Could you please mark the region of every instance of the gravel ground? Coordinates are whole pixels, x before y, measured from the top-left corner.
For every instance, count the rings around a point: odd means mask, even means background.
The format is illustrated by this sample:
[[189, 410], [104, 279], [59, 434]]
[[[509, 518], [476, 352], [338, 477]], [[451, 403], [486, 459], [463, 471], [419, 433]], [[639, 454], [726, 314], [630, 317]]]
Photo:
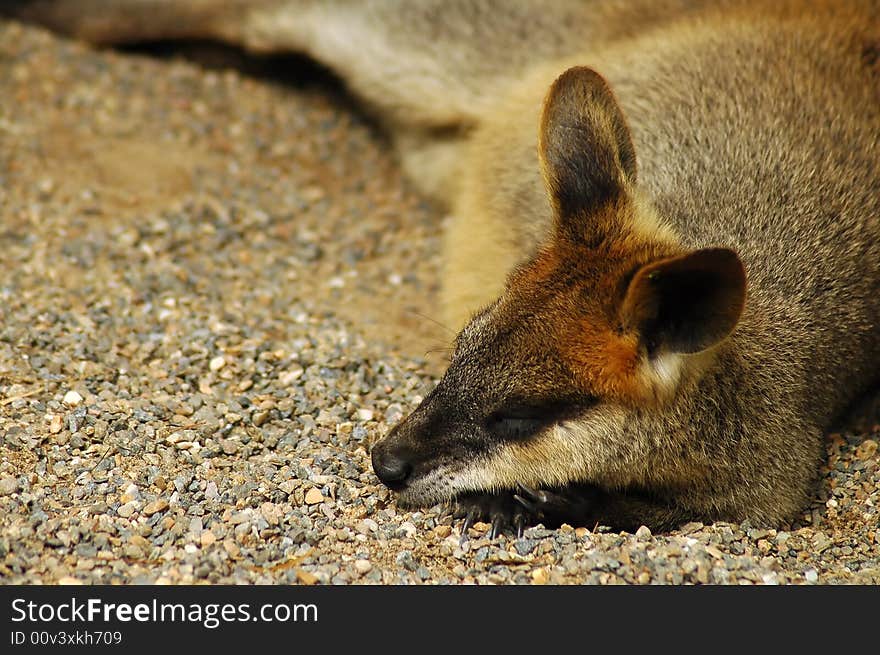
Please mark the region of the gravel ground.
[[442, 215], [424, 203], [403, 180], [380, 135], [333, 93], [307, 85], [284, 85], [231, 70], [213, 71], [179, 60], [100, 51], [11, 22], [0, 22], [0, 455], [0, 575], [5, 583], [880, 583], [880, 427], [876, 417], [830, 436], [821, 490], [800, 523], [774, 530], [732, 524], [691, 524], [669, 535], [615, 533], [602, 530], [531, 528], [522, 538], [486, 536], [488, 526], [478, 523], [463, 542], [444, 507], [402, 512], [370, 471], [368, 446], [418, 403], [443, 366], [442, 348], [449, 335], [433, 321]]

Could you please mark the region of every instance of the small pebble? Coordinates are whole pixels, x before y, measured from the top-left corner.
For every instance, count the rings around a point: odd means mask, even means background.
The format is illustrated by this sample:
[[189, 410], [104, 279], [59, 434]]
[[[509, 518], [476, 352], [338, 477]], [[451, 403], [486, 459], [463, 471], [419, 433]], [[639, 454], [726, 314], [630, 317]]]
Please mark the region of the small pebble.
[[146, 516], [152, 516], [152, 515], [165, 510], [169, 507], [168, 501], [160, 498], [146, 504], [143, 508], [142, 513]]
[[307, 585], [315, 585], [318, 581], [318, 577], [312, 573], [304, 570], [297, 570], [296, 576], [300, 583]]
[[539, 568], [531, 571], [531, 579], [534, 584], [539, 585], [543, 585], [549, 583], [549, 574], [547, 570], [543, 568]]
[[3, 476], [0, 480], [0, 495], [9, 495], [15, 493], [19, 488], [19, 483], [17, 479], [11, 476]]
[[132, 501], [122, 504], [116, 511], [117, 515], [124, 518], [128, 518], [132, 516], [137, 510], [138, 506], [136, 501]]
[[878, 442], [872, 439], [865, 439], [856, 449], [855, 453], [857, 458], [864, 461], [871, 459], [874, 456], [878, 449]]
[[50, 434], [58, 434], [63, 428], [63, 417], [57, 414], [52, 416], [50, 420], [49, 426], [49, 430]]
[[646, 542], [651, 540], [652, 534], [650, 530], [647, 526], [641, 525], [635, 533], [636, 540], [640, 542]]
[[77, 578], [70, 576], [63, 576], [58, 579], [57, 584], [63, 586], [78, 586], [83, 585], [83, 582]]
[[80, 405], [84, 398], [75, 390], [71, 390], [66, 392], [63, 398], [63, 403], [70, 407], [76, 407]]

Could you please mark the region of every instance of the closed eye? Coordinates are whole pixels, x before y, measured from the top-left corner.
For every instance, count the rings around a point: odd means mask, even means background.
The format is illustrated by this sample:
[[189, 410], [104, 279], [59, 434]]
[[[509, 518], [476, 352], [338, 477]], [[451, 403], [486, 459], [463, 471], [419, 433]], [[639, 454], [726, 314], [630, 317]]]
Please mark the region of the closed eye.
[[493, 413], [487, 420], [487, 429], [496, 436], [502, 439], [518, 440], [527, 438], [534, 435], [551, 422], [538, 417], [518, 416], [499, 414], [501, 413]]
[[581, 412], [588, 406], [594, 404], [594, 399], [584, 403], [581, 398], [581, 402], [574, 403], [568, 402], [552, 402], [537, 404], [514, 404], [503, 407], [491, 413], [486, 420], [486, 429], [497, 438], [507, 440], [522, 440], [533, 436], [551, 425]]

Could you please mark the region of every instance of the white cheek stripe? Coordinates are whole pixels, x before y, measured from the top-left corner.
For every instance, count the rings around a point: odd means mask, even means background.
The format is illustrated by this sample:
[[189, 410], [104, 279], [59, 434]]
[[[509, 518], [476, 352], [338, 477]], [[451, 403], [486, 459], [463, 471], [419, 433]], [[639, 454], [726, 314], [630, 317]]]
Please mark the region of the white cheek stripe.
[[461, 490], [514, 488], [517, 483], [533, 486], [551, 486], [591, 480], [621, 464], [621, 449], [614, 444], [623, 434], [624, 411], [608, 407], [592, 411], [588, 418], [559, 424], [523, 444], [508, 444], [493, 454], [469, 464], [456, 473], [451, 480], [451, 487], [457, 491]]

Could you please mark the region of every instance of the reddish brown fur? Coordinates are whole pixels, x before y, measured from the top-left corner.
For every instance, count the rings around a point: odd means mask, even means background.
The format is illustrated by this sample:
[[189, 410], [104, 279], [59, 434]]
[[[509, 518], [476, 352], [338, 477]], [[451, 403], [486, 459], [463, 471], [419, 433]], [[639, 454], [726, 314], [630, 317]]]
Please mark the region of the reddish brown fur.
[[507, 297], [519, 299], [513, 303], [522, 306], [543, 307], [542, 320], [552, 334], [552, 341], [558, 345], [561, 357], [573, 373], [581, 391], [605, 400], [630, 405], [650, 405], [655, 399], [649, 384], [639, 369], [642, 356], [637, 333], [632, 329], [624, 331], [619, 318], [624, 289], [622, 285], [629, 273], [648, 263], [671, 254], [656, 243], [649, 243], [622, 227], [631, 206], [624, 202], [599, 214], [596, 221], [603, 234], [616, 234], [615, 238], [605, 238], [595, 248], [585, 251], [582, 244], [572, 244], [565, 238], [558, 238], [542, 249], [532, 262], [517, 269], [509, 280]]

